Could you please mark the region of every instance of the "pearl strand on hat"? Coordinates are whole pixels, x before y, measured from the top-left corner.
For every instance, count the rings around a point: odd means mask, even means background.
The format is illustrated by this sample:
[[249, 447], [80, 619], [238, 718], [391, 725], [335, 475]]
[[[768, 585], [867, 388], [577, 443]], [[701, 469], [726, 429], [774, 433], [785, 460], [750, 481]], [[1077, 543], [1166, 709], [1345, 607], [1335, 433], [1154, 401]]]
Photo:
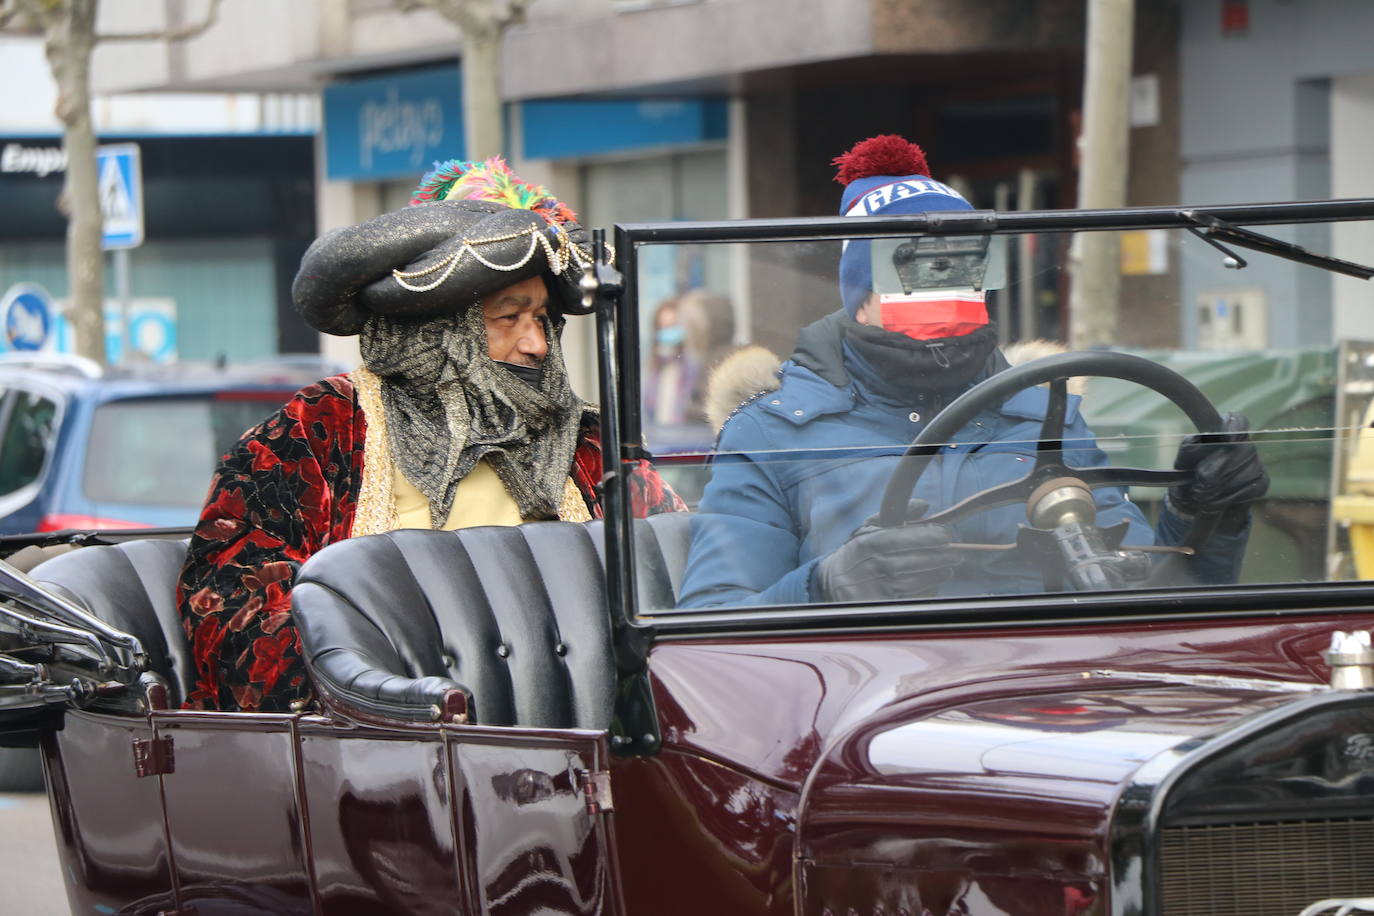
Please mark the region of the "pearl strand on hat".
[[[580, 268], [591, 262], [591, 257], [569, 239], [561, 227], [555, 227], [558, 245], [556, 250], [540, 227], [531, 226], [519, 231], [501, 236], [475, 240], [464, 238], [458, 249], [430, 266], [414, 271], [392, 270], [393, 276], [402, 287], [413, 292], [425, 292], [435, 289], [450, 277], [465, 255], [470, 254], [475, 261], [492, 270], [508, 272], [517, 270], [527, 265], [541, 245], [550, 268], [556, 274], [564, 273], [574, 260]], [[476, 247], [515, 240], [527, 236], [530, 240], [529, 247], [522, 257], [512, 264], [497, 264], [482, 256]], [[413, 284], [408, 281], [430, 276], [436, 273], [441, 273], [436, 279], [424, 284]]]

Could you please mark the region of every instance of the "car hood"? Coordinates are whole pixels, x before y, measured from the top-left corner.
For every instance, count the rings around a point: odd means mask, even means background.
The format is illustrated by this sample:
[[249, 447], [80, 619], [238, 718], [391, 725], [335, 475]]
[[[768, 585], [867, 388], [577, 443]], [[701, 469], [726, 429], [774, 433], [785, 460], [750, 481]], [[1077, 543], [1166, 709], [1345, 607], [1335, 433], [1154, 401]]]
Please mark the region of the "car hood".
[[[666, 754], [687, 754], [734, 768], [791, 795], [788, 818], [795, 818], [794, 859], [806, 912], [1094, 913], [1116, 877], [1132, 870], [1115, 862], [1122, 810], [1153, 771], [1223, 742], [1269, 717], [1301, 722], [1303, 705], [1347, 693], [1325, 689], [1328, 672], [1320, 657], [1334, 630], [1374, 624], [1371, 615], [1340, 614], [1286, 619], [1172, 620], [858, 636], [659, 644], [651, 658]], [[1374, 732], [1374, 694], [1363, 694], [1358, 726], [1335, 731]], [[1206, 789], [1174, 796], [1208, 803]], [[1150, 817], [1148, 798], [1132, 816]], [[1275, 785], [1271, 772], [1250, 787]]]
[[[753, 638], [660, 642], [652, 652], [650, 667], [666, 750], [706, 757], [799, 792], [821, 760], [844, 755], [874, 729], [930, 719], [935, 730], [962, 709], [986, 703], [1046, 703], [1076, 710], [1072, 698], [1087, 688], [1104, 695], [1168, 686], [1168, 678], [1214, 678], [1323, 684], [1328, 672], [1320, 656], [1334, 630], [1374, 626], [1374, 615], [1332, 614], [1285, 620], [1172, 620], [1143, 624], [1106, 622], [1071, 626], [1004, 627], [990, 631], [955, 630], [866, 636], [818, 636], [789, 639]], [[1194, 731], [1192, 719], [1163, 719], [1150, 728], [1186, 736]], [[1221, 690], [1196, 681], [1177, 685], [1184, 693]]]

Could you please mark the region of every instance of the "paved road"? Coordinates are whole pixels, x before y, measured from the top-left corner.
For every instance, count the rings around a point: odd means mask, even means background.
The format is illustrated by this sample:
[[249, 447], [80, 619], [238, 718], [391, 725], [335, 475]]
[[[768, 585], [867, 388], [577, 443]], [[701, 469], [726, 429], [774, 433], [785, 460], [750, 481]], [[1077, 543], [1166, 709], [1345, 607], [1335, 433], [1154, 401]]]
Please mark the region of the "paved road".
[[68, 916], [66, 895], [59, 868], [48, 799], [43, 793], [0, 794], [0, 913], [10, 916]]

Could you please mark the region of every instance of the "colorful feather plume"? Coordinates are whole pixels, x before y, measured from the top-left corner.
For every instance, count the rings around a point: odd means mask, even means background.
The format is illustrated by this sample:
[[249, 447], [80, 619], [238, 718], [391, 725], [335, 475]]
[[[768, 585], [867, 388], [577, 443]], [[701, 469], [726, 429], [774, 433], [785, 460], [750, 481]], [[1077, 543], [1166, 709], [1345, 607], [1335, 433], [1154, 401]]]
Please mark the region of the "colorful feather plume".
[[515, 175], [501, 156], [478, 162], [455, 160], [434, 164], [434, 169], [425, 175], [411, 198], [411, 206], [432, 201], [470, 199], [491, 201], [516, 209], [527, 209], [539, 214], [551, 224], [563, 225], [577, 220], [576, 214], [543, 187], [526, 181]]

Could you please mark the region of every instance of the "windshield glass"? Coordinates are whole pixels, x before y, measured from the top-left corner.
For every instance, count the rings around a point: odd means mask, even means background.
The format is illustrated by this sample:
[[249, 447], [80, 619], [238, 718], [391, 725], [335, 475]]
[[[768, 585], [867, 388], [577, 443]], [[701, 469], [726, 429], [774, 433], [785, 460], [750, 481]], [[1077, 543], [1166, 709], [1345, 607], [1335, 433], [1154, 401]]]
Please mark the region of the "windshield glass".
[[[1374, 438], [1366, 439], [1374, 382], [1374, 290], [1363, 280], [1267, 253], [1245, 252], [1239, 270], [1214, 245], [1183, 228], [1091, 233], [1114, 241], [1109, 270], [1073, 275], [1086, 232], [1037, 234], [712, 244], [641, 244], [636, 251], [642, 432], [657, 468], [692, 508], [690, 553], [672, 604], [676, 609], [921, 601], [1002, 595], [1331, 581], [1374, 576], [1374, 494]], [[1254, 227], [1267, 236], [1357, 261], [1366, 222]], [[1039, 359], [1065, 353], [1076, 338], [1091, 343], [1010, 389], [979, 388]], [[641, 576], [652, 576], [660, 557], [637, 556]], [[923, 435], [920, 460], [901, 457]], [[1093, 326], [1115, 328], [1093, 344]], [[648, 614], [674, 610], [661, 598]]]
[[116, 400], [99, 405], [94, 414], [83, 478], [83, 491], [88, 498], [103, 503], [119, 503], [198, 510], [204, 503], [208, 485], [219, 457], [235, 444], [244, 431], [265, 420], [277, 406], [291, 397], [289, 392], [252, 392], [240, 395], [226, 392], [212, 395]]

